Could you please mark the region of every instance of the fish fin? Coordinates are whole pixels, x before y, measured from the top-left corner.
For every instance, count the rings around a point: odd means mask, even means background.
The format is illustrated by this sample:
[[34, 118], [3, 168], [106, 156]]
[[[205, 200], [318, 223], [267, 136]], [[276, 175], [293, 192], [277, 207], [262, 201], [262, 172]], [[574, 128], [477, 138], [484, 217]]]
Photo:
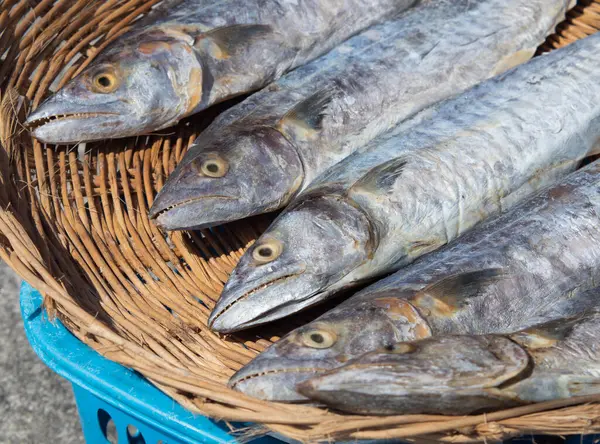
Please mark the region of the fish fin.
[[427, 286], [417, 293], [411, 301], [415, 305], [437, 315], [446, 316], [452, 315], [458, 310], [467, 304], [469, 299], [474, 297], [481, 293], [482, 287], [505, 278], [506, 274], [505, 270], [501, 268], [492, 268], [458, 274], [447, 277]]
[[562, 368], [554, 370], [539, 370], [523, 376], [521, 380], [510, 381], [512, 385], [507, 384], [500, 387], [500, 392], [522, 402], [540, 402], [557, 399], [589, 395], [598, 395], [600, 392], [600, 379], [596, 376], [581, 374], [584, 372], [577, 372], [577, 368], [571, 369]]
[[534, 48], [528, 48], [522, 49], [501, 59], [494, 69], [493, 76], [501, 74], [517, 66], [522, 64], [531, 59], [534, 55], [538, 47]]
[[444, 241], [435, 238], [427, 239], [427, 240], [423, 239], [419, 241], [413, 242], [408, 246], [409, 256], [414, 257], [419, 257], [436, 249], [440, 247], [444, 242]]
[[585, 320], [590, 314], [583, 314], [576, 316], [568, 317], [555, 320], [532, 327], [510, 335], [511, 339], [531, 350], [547, 348], [553, 347], [557, 343], [566, 339], [571, 333], [575, 326]]
[[357, 190], [371, 192], [391, 191], [396, 181], [403, 173], [408, 162], [407, 158], [403, 157], [399, 157], [379, 165], [366, 173], [351, 187], [350, 192]]
[[197, 37], [194, 42], [194, 46], [198, 47], [208, 40], [215, 44], [219, 51], [216, 56], [221, 59], [225, 59], [238, 52], [240, 48], [246, 47], [253, 42], [266, 36], [274, 33], [273, 29], [270, 25], [256, 24], [237, 24], [213, 29]]
[[567, 388], [571, 396], [597, 395], [600, 391], [600, 378], [592, 376], [577, 374], [573, 375], [567, 375], [562, 377], [567, 379]]
[[408, 300], [410, 292], [410, 289], [403, 295], [394, 292], [394, 293], [386, 295], [385, 293], [364, 305], [369, 309], [376, 307], [382, 309], [385, 314], [392, 322], [395, 328], [403, 330], [401, 336], [406, 337], [409, 332], [412, 336], [409, 340], [416, 340], [431, 337], [432, 332], [430, 327], [422, 316]]
[[589, 151], [586, 156], [588, 157], [600, 155], [600, 137], [594, 144]]
[[309, 136], [321, 130], [322, 126], [323, 120], [327, 113], [327, 109], [337, 93], [337, 88], [326, 89], [320, 90], [298, 103], [283, 116], [277, 124], [277, 129], [281, 131], [284, 135], [300, 135]]

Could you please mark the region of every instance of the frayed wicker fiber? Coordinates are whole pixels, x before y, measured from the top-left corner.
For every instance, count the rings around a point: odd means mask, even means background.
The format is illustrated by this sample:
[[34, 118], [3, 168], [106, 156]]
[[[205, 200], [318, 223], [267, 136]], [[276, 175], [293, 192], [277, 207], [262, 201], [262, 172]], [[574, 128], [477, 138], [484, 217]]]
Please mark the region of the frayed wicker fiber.
[[[196, 136], [217, 112], [212, 110], [187, 120], [163, 134], [76, 146], [44, 146], [32, 139], [21, 124], [28, 110], [36, 107], [51, 89], [57, 89], [81, 70], [103, 47], [126, 31], [130, 23], [149, 10], [159, 0], [1, 0], [0, 13], [0, 257], [43, 294], [49, 314], [58, 316], [74, 335], [106, 357], [134, 369], [193, 412], [225, 420], [256, 422], [291, 438], [303, 441], [409, 437], [456, 442], [499, 439], [523, 433], [566, 434], [600, 432], [600, 395], [527, 406], [479, 416], [457, 417], [427, 416], [363, 417], [343, 415], [316, 408], [262, 402], [227, 389], [227, 378], [286, 331], [281, 325], [240, 337], [219, 337], [206, 328], [207, 317], [232, 269], [243, 252], [267, 226], [271, 218], [264, 216], [203, 232], [165, 234], [148, 221], [147, 213], [154, 197]], [[600, 29], [600, 0], [581, 0], [555, 34], [547, 40], [539, 52], [562, 46]]]

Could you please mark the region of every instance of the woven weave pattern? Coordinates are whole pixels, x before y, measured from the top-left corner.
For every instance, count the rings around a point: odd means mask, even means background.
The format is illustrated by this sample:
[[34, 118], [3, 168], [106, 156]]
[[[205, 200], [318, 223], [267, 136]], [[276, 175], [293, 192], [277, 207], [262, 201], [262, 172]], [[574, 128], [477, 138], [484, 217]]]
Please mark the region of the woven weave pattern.
[[[218, 108], [201, 113], [155, 135], [74, 146], [45, 146], [32, 139], [20, 122], [52, 90], [56, 90], [83, 69], [108, 43], [122, 35], [131, 23], [160, 0], [2, 0], [0, 8], [0, 256], [44, 295], [49, 314], [58, 316], [78, 338], [108, 358], [139, 371], [162, 390], [194, 412], [221, 419], [261, 423], [278, 432], [301, 441], [407, 437], [466, 442], [485, 438], [496, 439], [525, 432], [540, 432], [560, 434], [600, 431], [600, 404], [583, 404], [600, 398], [581, 398], [522, 407], [492, 414], [462, 418], [420, 415], [385, 417], [363, 417], [343, 415], [311, 407], [266, 403], [227, 389], [227, 378], [294, 325], [287, 322], [238, 337], [218, 337], [206, 327], [207, 317], [236, 262], [271, 221], [267, 215], [201, 232], [163, 233], [148, 220], [147, 213], [156, 194], [184, 154], [189, 144], [218, 112]], [[600, 0], [581, 0], [538, 53], [563, 46], [600, 29]]]

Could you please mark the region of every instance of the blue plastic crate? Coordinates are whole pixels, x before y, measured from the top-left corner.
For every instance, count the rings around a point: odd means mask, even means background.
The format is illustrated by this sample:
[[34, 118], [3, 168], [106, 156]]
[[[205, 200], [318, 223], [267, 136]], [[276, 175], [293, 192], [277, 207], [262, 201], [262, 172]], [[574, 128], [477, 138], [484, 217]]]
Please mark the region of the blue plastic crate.
[[[81, 419], [84, 436], [87, 444], [107, 444], [106, 430], [109, 420], [113, 421], [117, 431], [119, 444], [137, 444], [230, 443], [237, 441], [230, 433], [226, 424], [189, 412], [148, 382], [137, 373], [104, 358], [72, 335], [58, 320], [50, 322], [43, 309], [41, 295], [25, 282], [20, 290], [21, 310], [28, 339], [36, 353], [48, 367], [71, 382]], [[512, 444], [538, 443], [593, 444], [600, 441], [600, 434], [586, 436], [570, 436], [564, 441], [559, 441], [554, 437], [535, 436], [510, 440]], [[283, 444], [280, 440], [269, 436], [253, 440], [252, 444]]]
[[[34, 350], [47, 366], [72, 383], [85, 438], [88, 444], [107, 443], [106, 426], [111, 418], [116, 427], [119, 444], [155, 444], [161, 442], [165, 444], [202, 443], [229, 443], [234, 441], [226, 424], [189, 412], [148, 382], [137, 373], [104, 358], [72, 335], [58, 320], [50, 322], [42, 308], [42, 296], [25, 282], [21, 289], [21, 310], [27, 336]], [[253, 444], [281, 444], [280, 440], [270, 437], [253, 440]], [[131, 436], [129, 426], [134, 426], [138, 433]]]

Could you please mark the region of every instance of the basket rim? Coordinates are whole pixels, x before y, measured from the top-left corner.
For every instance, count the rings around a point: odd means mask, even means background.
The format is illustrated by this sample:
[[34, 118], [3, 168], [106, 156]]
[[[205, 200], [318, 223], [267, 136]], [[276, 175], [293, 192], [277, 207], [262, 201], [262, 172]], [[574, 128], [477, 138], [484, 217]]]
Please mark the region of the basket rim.
[[22, 282], [19, 293], [21, 313], [27, 338], [33, 349], [44, 364], [71, 383], [81, 387], [111, 406], [146, 422], [173, 432], [185, 433], [185, 438], [201, 441], [208, 439], [215, 442], [224, 442], [231, 438], [227, 424], [218, 424], [203, 416], [192, 416], [189, 412], [135, 372], [105, 358], [73, 336], [60, 320], [49, 321], [43, 306], [43, 296], [26, 282]]
[[[42, 0], [33, 4], [28, 0], [6, 0], [0, 8], [0, 53], [5, 57], [0, 72], [0, 257], [43, 295], [49, 316], [57, 315], [71, 334], [106, 358], [142, 373], [148, 381], [190, 411], [221, 420], [261, 423], [282, 436], [305, 442], [339, 439], [379, 439], [417, 437], [423, 440], [466, 442], [507, 437], [528, 432], [562, 434], [600, 431], [600, 395], [530, 405], [482, 415], [455, 418], [432, 415], [407, 415], [384, 417], [345, 415], [314, 407], [264, 402], [230, 390], [225, 384], [229, 375], [276, 339], [277, 334], [248, 337], [219, 337], [205, 328], [210, 305], [214, 304], [224, 281], [241, 255], [267, 225], [268, 217], [223, 228], [224, 232], [174, 233], [167, 239], [145, 216], [156, 192], [183, 155], [192, 138], [206, 125], [210, 117], [193, 118], [176, 127], [175, 133], [89, 145], [82, 154], [63, 146], [46, 147], [31, 139], [21, 126], [28, 105], [35, 109], [54, 82], [61, 87], [111, 41], [127, 31], [129, 24], [160, 0]], [[565, 45], [600, 29], [600, 0], [581, 0], [538, 52]], [[64, 66], [77, 57], [81, 59], [65, 70]], [[178, 314], [177, 321], [167, 308]]]

